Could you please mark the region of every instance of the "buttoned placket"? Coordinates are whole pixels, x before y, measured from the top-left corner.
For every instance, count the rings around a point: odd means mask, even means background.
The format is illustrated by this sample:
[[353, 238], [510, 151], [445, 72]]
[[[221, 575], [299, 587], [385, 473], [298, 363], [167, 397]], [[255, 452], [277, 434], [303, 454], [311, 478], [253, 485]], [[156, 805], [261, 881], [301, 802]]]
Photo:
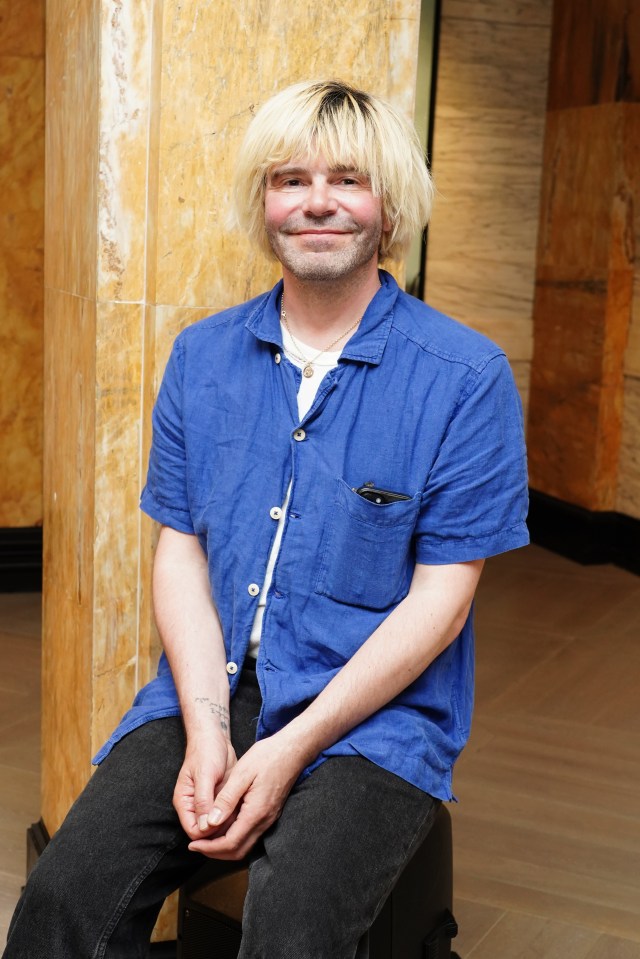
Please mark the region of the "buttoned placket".
[[[289, 492], [288, 503], [282, 533], [263, 616], [260, 649], [264, 655], [258, 657], [258, 678], [264, 675], [263, 671], [270, 668], [264, 661], [267, 657], [271, 598], [282, 599], [284, 595], [276, 586], [281, 555], [286, 547], [287, 532], [292, 513], [297, 482], [296, 460], [301, 452], [300, 447], [310, 440], [309, 430], [313, 433], [312, 424], [320, 415], [329, 396], [346, 370], [339, 365], [326, 374], [308, 411], [301, 420], [298, 415], [298, 392], [302, 378], [302, 371], [285, 356], [284, 349], [280, 346], [271, 358], [275, 374], [280, 380], [292, 418], [294, 426], [290, 433], [290, 460], [289, 481], [285, 483], [285, 499], [287, 488]], [[246, 587], [250, 600], [248, 607], [252, 624], [256, 614], [257, 604], [265, 578], [260, 582], [251, 581]], [[239, 677], [238, 666], [232, 659], [227, 667], [233, 690]], [[269, 558], [277, 531], [277, 526], [268, 543], [264, 571], [265, 577]], [[282, 507], [275, 505], [269, 509], [270, 522], [274, 521], [273, 510], [282, 512]], [[247, 653], [246, 647], [237, 661], [242, 663]], [[296, 520], [301, 515], [294, 509]], [[266, 692], [263, 685], [263, 699]], [[235, 666], [235, 670], [228, 668]]]
[[[284, 390], [285, 401], [291, 415], [292, 423], [297, 422], [297, 415], [296, 396], [301, 378], [301, 372], [287, 360], [281, 345], [271, 356], [274, 373]], [[247, 585], [247, 591], [251, 599], [248, 606], [252, 626], [257, 612], [257, 602], [261, 594], [269, 560], [278, 528], [277, 524], [283, 513], [283, 505], [273, 504], [268, 510], [269, 524], [272, 528], [266, 547], [263, 575], [261, 583], [253, 581]], [[284, 477], [285, 481], [281, 499], [283, 504], [286, 498], [286, 492], [292, 479], [291, 468]], [[261, 648], [268, 608], [267, 603], [262, 624]], [[247, 654], [247, 647], [242, 650], [242, 660]], [[293, 376], [293, 389], [288, 388], [287, 379], [290, 384]], [[278, 553], [283, 546], [281, 541]], [[282, 537], [284, 539], [284, 527]], [[260, 667], [257, 674], [260, 675]]]
[[[259, 737], [270, 732], [263, 723], [264, 705], [267, 699], [268, 673], [274, 668], [268, 664], [269, 629], [270, 614], [272, 607], [270, 599], [275, 598], [279, 600], [285, 595], [277, 588], [277, 581], [280, 559], [286, 546], [287, 532], [292, 515], [299, 520], [300, 514], [294, 508], [298, 471], [296, 465], [304, 445], [312, 439], [312, 430], [310, 435], [309, 426], [321, 413], [330, 393], [335, 389], [338, 377], [336, 375], [340, 368], [336, 367], [327, 373], [323, 382], [319, 387], [311, 407], [301, 420], [296, 414], [295, 421], [299, 424], [290, 432], [291, 465], [288, 501], [281, 538], [273, 571], [263, 618], [257, 667], [257, 673], [263, 694], [263, 704], [258, 721], [257, 733]], [[302, 371], [289, 361], [282, 351], [278, 350], [273, 357], [274, 364], [283, 378], [283, 384], [289, 405], [297, 413], [297, 394], [302, 378]], [[295, 388], [293, 398], [288, 387], [292, 381], [285, 380], [292, 375]], [[282, 512], [280, 507], [271, 507], [270, 514], [272, 519], [280, 518], [273, 515], [274, 511]], [[267, 555], [267, 563], [273, 544], [272, 538]]]

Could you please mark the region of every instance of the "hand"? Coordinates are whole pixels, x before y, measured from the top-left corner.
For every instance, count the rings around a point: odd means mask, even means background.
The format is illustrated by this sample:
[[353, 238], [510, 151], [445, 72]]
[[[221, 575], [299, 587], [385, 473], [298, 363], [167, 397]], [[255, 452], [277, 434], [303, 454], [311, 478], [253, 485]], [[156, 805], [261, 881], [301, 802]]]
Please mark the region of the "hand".
[[217, 794], [214, 807], [207, 819], [212, 829], [221, 833], [212, 838], [200, 838], [190, 844], [189, 849], [200, 852], [209, 857], [224, 860], [239, 860], [245, 857], [259, 838], [279, 816], [290, 791], [307, 763], [307, 759], [284, 740], [283, 733], [276, 733], [272, 737], [255, 743], [235, 765], [222, 789]]
[[213, 734], [207, 738], [188, 743], [184, 761], [176, 782], [173, 797], [173, 804], [183, 829], [191, 839], [200, 839], [203, 835], [212, 833], [215, 827], [211, 826], [208, 819], [219, 791], [226, 782], [237, 761], [235, 752], [231, 743], [226, 737], [220, 734]]

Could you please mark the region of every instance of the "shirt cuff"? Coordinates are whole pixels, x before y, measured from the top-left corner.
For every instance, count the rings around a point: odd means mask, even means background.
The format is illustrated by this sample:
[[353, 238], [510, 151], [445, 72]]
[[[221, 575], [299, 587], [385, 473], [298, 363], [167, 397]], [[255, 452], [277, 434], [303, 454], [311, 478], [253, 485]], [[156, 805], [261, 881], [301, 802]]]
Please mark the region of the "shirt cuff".
[[525, 546], [529, 543], [529, 534], [526, 523], [522, 522], [509, 529], [495, 532], [487, 535], [450, 540], [443, 540], [419, 538], [416, 544], [416, 561], [421, 564], [430, 565], [441, 565], [466, 562], [482, 559]]
[[189, 511], [167, 506], [159, 501], [151, 492], [147, 486], [142, 493], [140, 504], [142, 511], [161, 524], [187, 534], [194, 534], [195, 532], [191, 519], [191, 515]]

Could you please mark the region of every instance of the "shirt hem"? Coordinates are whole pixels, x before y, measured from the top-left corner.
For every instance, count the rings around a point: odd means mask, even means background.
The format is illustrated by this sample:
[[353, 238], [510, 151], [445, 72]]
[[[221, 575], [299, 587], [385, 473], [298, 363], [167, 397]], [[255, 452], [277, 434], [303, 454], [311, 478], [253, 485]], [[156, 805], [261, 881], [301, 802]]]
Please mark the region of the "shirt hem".
[[415, 773], [405, 768], [391, 768], [359, 747], [347, 740], [339, 743], [320, 754], [314, 762], [305, 769], [300, 779], [305, 778], [329, 758], [348, 755], [361, 757], [392, 774], [400, 778], [436, 799], [448, 802], [458, 802], [451, 789], [452, 770], [437, 770], [427, 765], [427, 772], [431, 774], [426, 776], [416, 776]]
[[121, 724], [107, 741], [94, 756], [91, 760], [91, 765], [98, 766], [107, 757], [112, 750], [125, 736], [151, 721], [159, 719], [181, 716], [181, 711], [179, 707], [174, 707], [170, 709], [166, 708], [138, 717], [128, 724]]

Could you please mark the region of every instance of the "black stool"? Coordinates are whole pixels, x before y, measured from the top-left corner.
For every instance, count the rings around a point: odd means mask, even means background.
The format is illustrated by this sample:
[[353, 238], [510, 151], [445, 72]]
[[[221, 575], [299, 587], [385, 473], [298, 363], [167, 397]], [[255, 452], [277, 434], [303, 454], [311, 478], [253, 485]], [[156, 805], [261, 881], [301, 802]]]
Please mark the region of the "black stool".
[[[452, 849], [451, 818], [446, 807], [441, 805], [428, 836], [407, 865], [369, 932], [369, 959], [460, 959], [451, 950], [451, 939], [457, 935], [457, 925], [452, 914]], [[211, 959], [214, 943], [216, 959], [236, 959], [240, 946], [242, 909], [248, 881], [247, 869], [240, 862], [236, 871], [229, 873], [229, 863], [208, 862], [180, 891], [177, 959]]]

